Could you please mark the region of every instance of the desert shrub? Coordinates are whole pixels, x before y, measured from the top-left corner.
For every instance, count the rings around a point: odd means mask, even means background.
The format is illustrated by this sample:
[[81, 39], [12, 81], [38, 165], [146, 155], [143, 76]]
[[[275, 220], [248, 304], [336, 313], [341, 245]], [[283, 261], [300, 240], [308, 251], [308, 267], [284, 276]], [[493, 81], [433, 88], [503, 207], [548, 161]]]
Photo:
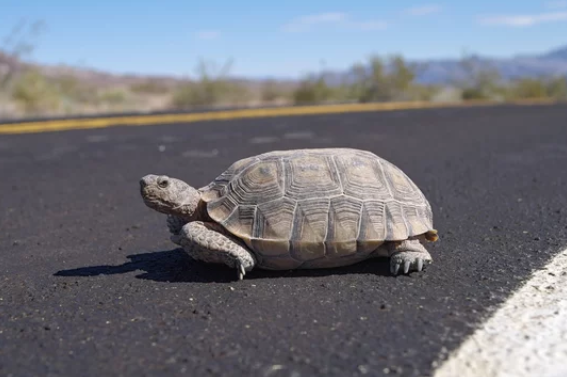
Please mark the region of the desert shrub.
[[292, 96], [294, 104], [299, 105], [303, 105], [316, 104], [328, 101], [333, 97], [333, 90], [328, 86], [323, 77], [317, 78], [307, 78], [301, 81], [298, 87], [293, 92]]
[[217, 83], [207, 81], [198, 83], [182, 84], [174, 93], [172, 102], [174, 107], [179, 108], [187, 108], [211, 105], [217, 103], [222, 94], [224, 87], [221, 83]]
[[164, 94], [170, 91], [169, 87], [163, 83], [162, 83], [157, 80], [149, 80], [133, 84], [130, 86], [130, 90], [135, 93], [144, 94]]
[[461, 96], [462, 100], [486, 100], [489, 98], [489, 94], [484, 90], [482, 88], [474, 87], [469, 87], [462, 89]]
[[369, 58], [368, 67], [360, 63], [354, 65], [351, 69], [351, 74], [355, 77], [351, 92], [358, 102], [388, 101], [391, 97], [390, 88], [385, 70], [385, 62], [381, 57], [373, 56]]
[[272, 102], [283, 96], [282, 92], [274, 80], [266, 80], [262, 85], [260, 97], [263, 102]]
[[557, 100], [567, 100], [567, 77], [558, 77], [552, 78], [546, 83], [546, 92], [548, 96]]
[[112, 104], [122, 104], [127, 101], [127, 94], [124, 90], [120, 89], [109, 89], [102, 92], [98, 95], [99, 100], [102, 102]]
[[524, 99], [543, 98], [547, 97], [546, 87], [543, 81], [538, 79], [528, 78], [524, 78], [516, 81], [511, 84], [508, 93], [509, 99]]
[[498, 70], [488, 63], [476, 58], [471, 55], [464, 55], [460, 61], [460, 75], [453, 79], [453, 84], [461, 90], [463, 100], [474, 100], [497, 99], [505, 97], [506, 93], [506, 88]]
[[415, 84], [410, 87], [407, 92], [410, 100], [423, 101], [431, 101], [442, 91], [442, 87], [437, 85], [419, 85]]
[[374, 55], [369, 58], [366, 64], [358, 62], [351, 66], [346, 78], [340, 84], [329, 86], [323, 75], [316, 78], [304, 79], [294, 93], [294, 103], [301, 104], [319, 103], [327, 101], [350, 102], [354, 101], [359, 103], [416, 100], [430, 100], [440, 89], [435, 86], [423, 86], [415, 83], [416, 73], [415, 67], [407, 63], [399, 54], [386, 58]]
[[44, 31], [46, 24], [41, 20], [37, 20], [29, 24], [27, 20], [23, 19], [12, 28], [3, 38], [2, 46], [0, 46], [0, 60], [12, 61], [12, 64], [9, 63], [2, 66], [0, 70], [0, 91], [7, 92], [9, 88], [13, 83], [17, 75], [16, 63], [32, 53], [36, 47], [34, 40]]
[[352, 78], [352, 82], [349, 86], [348, 93], [348, 97], [360, 102], [381, 102], [390, 101], [411, 100], [423, 98], [432, 95], [433, 91], [428, 91], [426, 87], [421, 87], [415, 83], [416, 73], [415, 67], [409, 64], [399, 55], [395, 55], [388, 58], [372, 55], [366, 64], [361, 63], [357, 63], [352, 66], [349, 73]]
[[247, 105], [252, 98], [252, 94], [247, 86], [243, 84], [238, 82], [229, 81], [225, 83], [224, 88], [218, 97], [218, 102], [222, 104], [232, 105], [237, 106], [243, 106]]
[[80, 81], [75, 76], [69, 75], [65, 75], [50, 80], [60, 95], [62, 101], [69, 103], [92, 104], [97, 102], [99, 98], [96, 89], [95, 89]]
[[173, 93], [172, 105], [177, 108], [188, 108], [210, 106], [221, 104], [233, 104], [238, 105], [245, 104], [250, 98], [250, 94], [247, 88], [243, 85], [229, 81], [219, 80], [202, 80], [198, 82], [182, 85]]
[[407, 100], [412, 99], [412, 91], [415, 85], [414, 81], [416, 77], [416, 73], [413, 67], [406, 62], [401, 56], [397, 55], [390, 58], [389, 63], [389, 69], [387, 75], [387, 82], [389, 85], [390, 96], [392, 100]]
[[245, 86], [235, 81], [227, 79], [231, 61], [227, 62], [219, 72], [210, 72], [216, 70], [214, 63], [201, 61], [197, 68], [198, 79], [193, 82], [181, 85], [175, 90], [172, 99], [172, 105], [176, 108], [189, 108], [218, 105], [227, 103], [242, 104], [249, 100], [249, 92]]
[[40, 112], [57, 110], [60, 106], [60, 97], [56, 87], [51, 83], [37, 70], [29, 70], [14, 80], [11, 93], [13, 98], [26, 114], [35, 114]]

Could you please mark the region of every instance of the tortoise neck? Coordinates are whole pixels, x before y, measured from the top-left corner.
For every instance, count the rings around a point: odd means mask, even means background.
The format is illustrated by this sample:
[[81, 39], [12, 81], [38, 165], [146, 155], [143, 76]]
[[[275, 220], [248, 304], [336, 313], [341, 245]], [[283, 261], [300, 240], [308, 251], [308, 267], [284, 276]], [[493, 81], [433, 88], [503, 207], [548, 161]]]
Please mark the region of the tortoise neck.
[[207, 203], [202, 200], [199, 200], [197, 207], [192, 215], [190, 216], [189, 217], [188, 221], [195, 221], [210, 222], [211, 220], [207, 210]]

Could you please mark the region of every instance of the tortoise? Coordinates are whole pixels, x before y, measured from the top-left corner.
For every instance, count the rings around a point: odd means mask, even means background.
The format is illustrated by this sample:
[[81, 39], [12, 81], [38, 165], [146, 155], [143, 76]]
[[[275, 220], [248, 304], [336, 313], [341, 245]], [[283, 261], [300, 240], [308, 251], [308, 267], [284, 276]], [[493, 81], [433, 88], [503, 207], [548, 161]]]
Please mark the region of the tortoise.
[[433, 261], [424, 244], [438, 240], [437, 230], [433, 228], [432, 209], [424, 194], [404, 172], [393, 164], [369, 151], [350, 148], [316, 148], [312, 149], [278, 150], [238, 160], [209, 184], [197, 190], [181, 179], [161, 175], [149, 174], [140, 179], [140, 189], [145, 205], [166, 215], [171, 241], [180, 246], [194, 259], [209, 263], [223, 263], [236, 270], [238, 279], [242, 280], [246, 273], [255, 267], [270, 270], [330, 268], [350, 265], [375, 257], [390, 257], [390, 273], [421, 271]]

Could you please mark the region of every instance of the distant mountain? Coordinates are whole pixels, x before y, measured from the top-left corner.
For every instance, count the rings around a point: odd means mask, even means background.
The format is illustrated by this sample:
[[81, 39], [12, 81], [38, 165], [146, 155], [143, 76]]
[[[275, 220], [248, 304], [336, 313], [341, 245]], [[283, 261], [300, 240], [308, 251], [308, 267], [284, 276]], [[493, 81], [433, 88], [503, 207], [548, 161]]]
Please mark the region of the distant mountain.
[[[563, 76], [567, 77], [567, 46], [539, 55], [525, 55], [502, 59], [479, 56], [472, 56], [476, 66], [483, 67], [488, 67], [498, 71], [502, 78], [507, 80], [525, 77], [535, 78], [546, 76]], [[458, 59], [448, 60], [438, 60], [420, 61], [416, 62], [421, 68], [416, 81], [423, 83], [449, 83], [456, 78], [462, 77], [465, 71]]]
[[567, 46], [560, 48], [549, 52], [543, 55], [542, 54], [542, 58], [547, 59], [557, 60], [566, 61], [567, 63]]
[[[520, 55], [509, 58], [499, 59], [476, 55], [469, 57], [476, 67], [490, 68], [498, 72], [502, 78], [507, 80], [525, 77], [532, 78], [554, 76], [563, 76], [567, 78], [567, 46], [539, 55]], [[440, 59], [432, 60], [409, 61], [418, 67], [416, 81], [423, 84], [450, 84], [466, 76], [460, 59]], [[351, 72], [325, 71], [326, 82], [331, 85], [351, 82], [355, 79]]]

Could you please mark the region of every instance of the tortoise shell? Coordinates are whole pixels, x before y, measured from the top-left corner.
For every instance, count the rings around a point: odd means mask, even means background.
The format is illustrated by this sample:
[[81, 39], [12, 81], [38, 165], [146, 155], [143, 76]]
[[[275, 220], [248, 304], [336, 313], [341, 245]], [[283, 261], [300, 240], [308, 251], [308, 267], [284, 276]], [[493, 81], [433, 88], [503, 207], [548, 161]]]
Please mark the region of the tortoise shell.
[[207, 186], [200, 189], [210, 217], [235, 236], [244, 241], [260, 260], [262, 267], [311, 268], [345, 265], [345, 258], [350, 258], [354, 262], [365, 259], [386, 241], [397, 241], [420, 235], [433, 230], [431, 207], [425, 196], [406, 174], [394, 165], [368, 151], [346, 148], [323, 148], [276, 151], [238, 160]]

